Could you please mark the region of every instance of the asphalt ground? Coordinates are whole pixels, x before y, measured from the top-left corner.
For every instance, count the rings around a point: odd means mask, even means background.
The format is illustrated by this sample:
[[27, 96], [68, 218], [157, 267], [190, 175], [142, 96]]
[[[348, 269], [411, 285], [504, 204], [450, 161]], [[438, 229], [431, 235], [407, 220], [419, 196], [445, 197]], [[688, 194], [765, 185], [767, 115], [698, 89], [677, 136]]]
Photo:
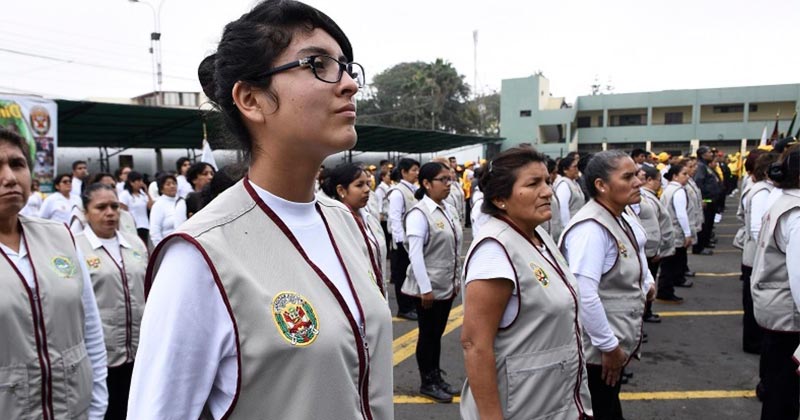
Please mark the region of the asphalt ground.
[[[689, 267], [698, 273], [693, 287], [676, 289], [676, 294], [686, 299], [681, 305], [654, 303], [654, 311], [662, 316], [661, 324], [645, 323], [645, 332], [650, 336], [642, 348], [642, 360], [633, 360], [626, 370], [634, 374], [629, 383], [622, 386], [623, 412], [627, 420], [696, 419], [710, 420], [759, 419], [761, 406], [753, 391], [758, 381], [758, 356], [744, 353], [741, 348], [741, 311], [740, 252], [730, 245], [738, 225], [730, 205], [721, 222], [715, 226], [718, 243], [714, 256], [689, 255]], [[397, 420], [459, 419], [457, 399], [451, 404], [436, 404], [419, 395], [419, 376], [414, 353], [417, 322], [394, 319], [394, 355], [395, 415]], [[447, 372], [446, 379], [452, 384], [462, 385], [465, 378], [462, 350], [459, 343], [462, 309], [460, 297], [454, 303], [449, 324], [442, 342], [441, 368]], [[464, 254], [471, 240], [471, 232], [466, 228]], [[391, 289], [390, 303], [396, 314], [396, 303]]]

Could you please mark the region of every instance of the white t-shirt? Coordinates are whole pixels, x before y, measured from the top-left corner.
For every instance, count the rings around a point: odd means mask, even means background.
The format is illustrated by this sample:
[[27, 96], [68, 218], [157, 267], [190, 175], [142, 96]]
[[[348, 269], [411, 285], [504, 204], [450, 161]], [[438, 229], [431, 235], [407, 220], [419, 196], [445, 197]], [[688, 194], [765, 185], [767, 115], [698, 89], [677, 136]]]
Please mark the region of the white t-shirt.
[[72, 213], [73, 206], [79, 206], [77, 199], [73, 196], [67, 197], [60, 193], [56, 192], [48, 196], [43, 202], [39, 212], [38, 217], [60, 222], [69, 225]]
[[[140, 341], [131, 386], [128, 417], [139, 419], [173, 419], [198, 418], [206, 403], [215, 419], [220, 418], [233, 401], [238, 375], [235, 335], [230, 317], [205, 260], [196, 248], [183, 240], [174, 240], [164, 247], [162, 262], [150, 292], [142, 321]], [[330, 242], [323, 222], [315, 207], [315, 203], [297, 203], [284, 200], [251, 183], [258, 195], [283, 221], [309, 257], [330, 279], [342, 296], [357, 322], [361, 324], [362, 318], [340, 263]]]
[[[88, 269], [85, 263], [85, 259], [80, 250], [76, 248], [78, 261], [83, 274], [83, 289], [81, 298], [84, 311], [84, 340], [92, 368], [92, 398], [89, 413], [90, 420], [103, 420], [107, 406], [108, 394], [106, 381], [107, 375], [107, 357], [102, 329], [102, 325]], [[27, 285], [33, 291], [37, 290], [24, 236], [21, 236], [18, 252], [0, 243], [0, 248], [17, 268], [24, 278]]]
[[162, 194], [156, 201], [151, 209], [149, 225], [149, 231], [150, 239], [155, 247], [165, 237], [171, 233], [186, 220], [186, 203], [184, 199], [180, 199], [176, 197], [170, 197]]
[[41, 193], [32, 191], [26, 204], [21, 210], [19, 214], [26, 216], [31, 216], [38, 217], [41, 206], [42, 206], [43, 200]]
[[149, 229], [149, 223], [147, 211], [148, 197], [145, 190], [140, 190], [139, 194], [133, 195], [126, 189], [119, 195], [119, 202], [127, 206], [129, 213], [133, 216], [137, 229]]
[[189, 183], [184, 175], [179, 175], [176, 177], [177, 181], [177, 189], [178, 187], [177, 196], [185, 199], [189, 193], [194, 192], [193, 186]]

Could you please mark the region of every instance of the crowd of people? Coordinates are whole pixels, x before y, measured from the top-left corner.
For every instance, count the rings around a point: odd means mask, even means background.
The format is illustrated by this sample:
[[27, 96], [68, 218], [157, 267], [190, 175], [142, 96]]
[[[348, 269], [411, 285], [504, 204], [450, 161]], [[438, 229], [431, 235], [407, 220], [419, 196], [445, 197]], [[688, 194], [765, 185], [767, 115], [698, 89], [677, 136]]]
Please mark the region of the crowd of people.
[[[702, 145], [695, 154], [606, 151], [551, 159], [530, 147], [513, 147], [486, 161], [458, 163], [455, 158], [437, 158], [423, 164], [409, 158], [367, 166], [349, 163], [330, 169], [320, 168], [326, 156], [352, 148], [356, 141], [354, 96], [364, 84], [364, 73], [343, 30], [323, 12], [293, 0], [265, 0], [225, 27], [217, 51], [201, 62], [198, 72], [205, 94], [215, 103], [248, 162], [221, 169], [184, 158], [148, 185], [142, 174], [126, 166], [112, 174], [88, 174], [86, 161], [74, 161], [71, 173], [55, 177], [55, 192], [43, 200], [31, 178], [28, 144], [16, 133], [0, 128], [0, 248], [3, 253], [0, 328], [5, 338], [0, 355], [0, 411], [8, 418], [164, 419], [194, 418], [393, 419], [392, 317], [388, 283], [393, 283], [398, 317], [418, 322], [416, 356], [422, 396], [445, 403], [460, 395], [460, 415], [466, 419], [623, 419], [619, 395], [629, 361], [640, 356], [644, 322], [661, 322], [650, 303], [681, 304], [675, 289], [692, 287], [687, 252], [710, 257], [715, 245], [714, 224], [721, 219], [727, 195], [736, 196], [743, 227], [735, 241], [742, 248], [743, 350], [761, 353], [759, 394], [763, 401], [762, 420], [797, 419], [800, 388], [793, 356], [800, 357], [800, 265], [786, 255], [800, 255], [800, 147], [781, 140], [773, 150], [755, 150], [731, 171], [721, 153]], [[465, 304], [461, 337], [467, 379], [463, 385], [449, 383], [441, 366], [442, 338], [454, 302], [460, 296]], [[465, 259], [460, 258], [467, 227], [473, 231]]]

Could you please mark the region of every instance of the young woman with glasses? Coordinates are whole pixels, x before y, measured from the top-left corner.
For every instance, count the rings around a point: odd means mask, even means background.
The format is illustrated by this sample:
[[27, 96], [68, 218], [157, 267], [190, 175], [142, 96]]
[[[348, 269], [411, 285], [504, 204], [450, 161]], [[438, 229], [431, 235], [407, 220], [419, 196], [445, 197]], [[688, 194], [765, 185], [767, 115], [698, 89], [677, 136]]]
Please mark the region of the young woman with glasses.
[[441, 340], [454, 299], [459, 292], [461, 280], [460, 250], [462, 242], [462, 230], [455, 215], [456, 210], [444, 201], [450, 192], [451, 178], [449, 167], [437, 162], [429, 162], [421, 167], [419, 173], [420, 187], [414, 194], [419, 203], [409, 210], [404, 219], [406, 238], [405, 244], [407, 248], [410, 262], [401, 292], [415, 299], [418, 318], [419, 334], [416, 351], [416, 356], [421, 378], [420, 393], [438, 402], [450, 402], [458, 390], [444, 381], [440, 367]]
[[355, 146], [355, 95], [364, 84], [363, 71], [353, 60], [353, 48], [342, 30], [325, 14], [307, 5], [292, 0], [266, 0], [225, 27], [217, 51], [200, 64], [199, 75], [204, 91], [220, 110], [226, 124], [250, 160], [247, 176], [226, 190], [156, 246], [146, 282], [149, 290], [131, 389], [128, 418], [331, 419], [392, 419], [392, 336], [391, 313], [373, 278], [368, 246], [350, 210], [338, 202], [314, 200], [315, 177], [325, 157]]

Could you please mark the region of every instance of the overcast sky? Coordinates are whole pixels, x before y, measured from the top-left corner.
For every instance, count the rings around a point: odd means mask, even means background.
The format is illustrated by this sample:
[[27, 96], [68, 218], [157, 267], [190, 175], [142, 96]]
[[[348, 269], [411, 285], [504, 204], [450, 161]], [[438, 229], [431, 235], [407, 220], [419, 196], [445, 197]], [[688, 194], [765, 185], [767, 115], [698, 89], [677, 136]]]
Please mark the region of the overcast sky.
[[[540, 70], [550, 79], [552, 93], [573, 102], [576, 96], [588, 94], [596, 76], [605, 85], [610, 80], [616, 93], [715, 87], [800, 83], [800, 58], [796, 38], [800, 17], [799, 0], [677, 0], [665, 1], [609, 0], [494, 1], [378, 0], [314, 0], [308, 2], [333, 18], [351, 38], [356, 60], [364, 65], [368, 77], [401, 62], [445, 58], [473, 85], [473, 30], [478, 30], [478, 89], [484, 93], [500, 89], [502, 79], [528, 76]], [[124, 0], [30, 0], [4, 2], [0, 19], [0, 92], [37, 93], [50, 97], [76, 99], [91, 97], [134, 97], [153, 90], [149, 35], [154, 25], [151, 8]], [[195, 71], [201, 59], [214, 50], [224, 24], [248, 11], [254, 0], [164, 0], [162, 12], [164, 90], [200, 90]]]

